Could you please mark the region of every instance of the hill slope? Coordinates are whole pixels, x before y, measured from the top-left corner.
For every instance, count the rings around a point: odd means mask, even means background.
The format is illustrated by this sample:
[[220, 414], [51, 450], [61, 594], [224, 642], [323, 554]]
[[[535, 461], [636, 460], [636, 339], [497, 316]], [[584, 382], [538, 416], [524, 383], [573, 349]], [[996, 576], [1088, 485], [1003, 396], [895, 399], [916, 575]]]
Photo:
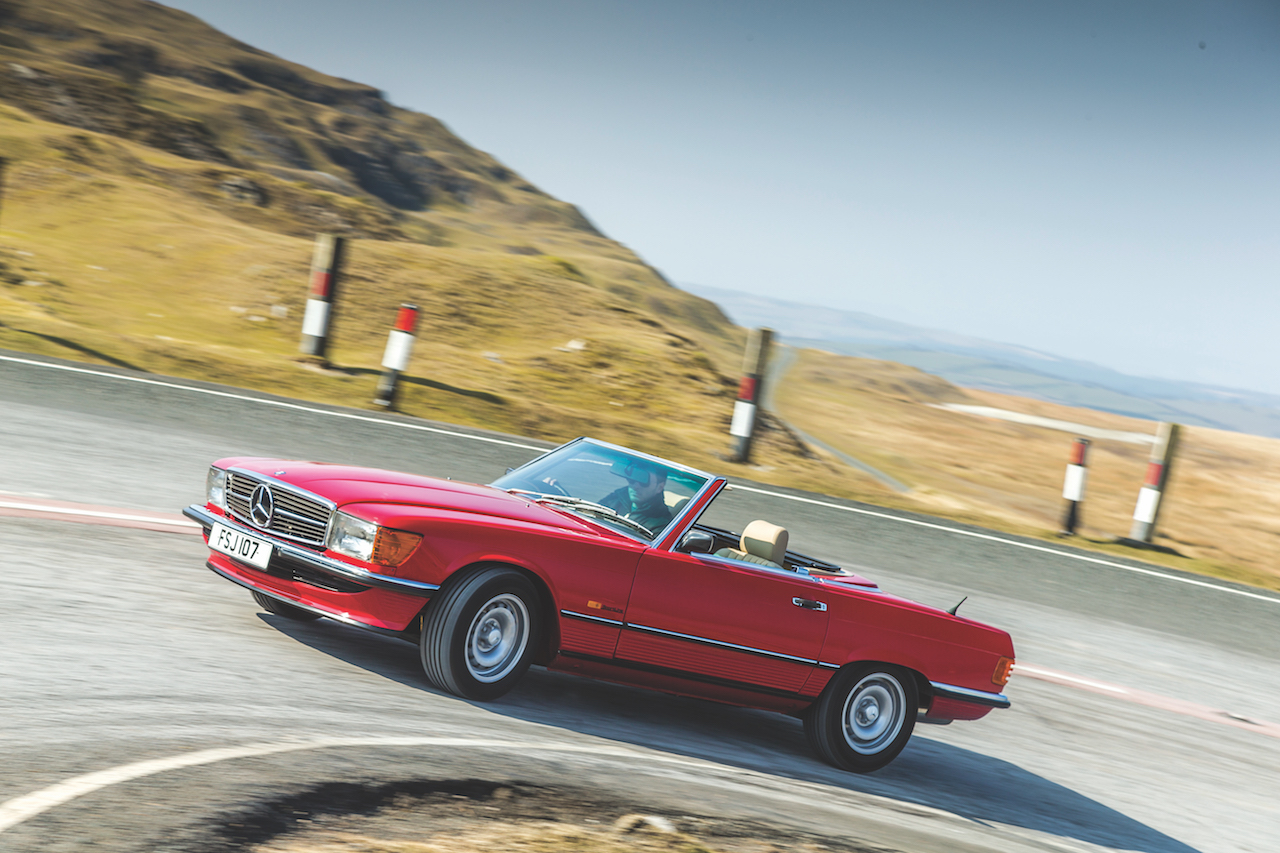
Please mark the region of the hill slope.
[[[21, 4], [9, 1], [2, 42], [9, 65], [5, 70], [3, 100], [48, 121], [128, 139], [193, 160], [256, 172], [358, 202], [346, 206], [320, 196], [307, 199], [322, 210], [306, 210], [303, 205], [273, 204], [277, 181], [241, 192], [276, 214], [253, 221], [306, 236], [318, 226], [356, 236], [421, 239], [442, 244], [449, 242], [448, 229], [434, 230], [404, 212], [496, 206], [502, 209], [499, 220], [555, 224], [589, 237], [600, 236], [575, 207], [551, 198], [488, 155], [470, 148], [432, 117], [394, 107], [374, 88], [321, 74], [233, 40], [185, 13], [142, 0], [53, 0]], [[280, 207], [294, 208], [282, 217]]]
[[770, 325], [794, 345], [814, 347], [848, 355], [898, 362], [941, 376], [958, 385], [1020, 395], [1129, 416], [1280, 437], [1280, 396], [1188, 382], [1134, 377], [1095, 364], [1069, 359], [1022, 347], [909, 325], [862, 313], [805, 305], [745, 293], [683, 284], [688, 291], [714, 300], [742, 325]]
[[[409, 414], [555, 440], [588, 433], [737, 476], [934, 513], [1039, 536], [1050, 535], [1064, 439], [933, 409], [936, 402], [985, 402], [911, 367], [804, 353], [777, 400], [800, 427], [911, 485], [904, 496], [853, 468], [805, 449], [783, 425], [767, 416], [757, 434], [755, 467], [723, 462], [745, 335], [713, 303], [672, 287], [628, 248], [598, 233], [576, 208], [539, 190], [494, 158], [469, 147], [435, 119], [395, 107], [369, 87], [320, 74], [231, 40], [189, 16], [143, 0], [0, 0], [0, 154], [7, 162], [0, 226], [0, 347], [264, 389], [294, 397], [370, 408], [384, 345], [399, 302], [422, 306], [419, 338], [403, 383], [400, 409]], [[1266, 543], [1274, 541], [1275, 496], [1248, 491], [1260, 463], [1271, 470], [1280, 454], [1254, 447], [1217, 451], [1203, 457], [1245, 487], [1221, 499], [1221, 524], [1208, 539], [1170, 527], [1204, 563], [1168, 557], [1166, 562], [1198, 570], [1276, 582]], [[298, 356], [298, 346], [313, 235], [322, 229], [352, 238], [326, 366]], [[1027, 466], [989, 460], [956, 475], [942, 417], [971, 419], [962, 429], [974, 446], [1018, 449]], [[1116, 483], [1140, 475], [1141, 463], [1119, 456]], [[210, 424], [234, 437], [236, 425]]]
[[[186, 14], [143, 0], [0, 1], [0, 155], [8, 162], [0, 246], [0, 346], [215, 380], [354, 405], [368, 405], [393, 312], [403, 300], [422, 306], [421, 333], [400, 404], [404, 412], [560, 440], [586, 432], [707, 463], [725, 447], [743, 335], [712, 303], [678, 290], [624, 246], [600, 234], [575, 206], [551, 197], [486, 153], [474, 150], [432, 117], [396, 107], [370, 87], [322, 74], [233, 40]], [[312, 240], [322, 230], [353, 239], [332, 334], [331, 365], [323, 370], [297, 357]], [[807, 455], [782, 429], [767, 430], [761, 441], [804, 466]]]

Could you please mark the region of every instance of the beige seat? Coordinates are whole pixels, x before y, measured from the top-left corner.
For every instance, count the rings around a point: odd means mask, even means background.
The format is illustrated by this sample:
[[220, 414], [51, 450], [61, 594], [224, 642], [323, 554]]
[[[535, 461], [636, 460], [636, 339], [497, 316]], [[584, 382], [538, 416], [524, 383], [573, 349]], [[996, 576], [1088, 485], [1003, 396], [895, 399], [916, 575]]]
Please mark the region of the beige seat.
[[790, 536], [786, 529], [763, 520], [754, 520], [745, 528], [740, 540], [740, 549], [722, 548], [716, 552], [716, 556], [727, 557], [757, 564], [775, 567], [780, 569], [784, 568], [785, 556]]

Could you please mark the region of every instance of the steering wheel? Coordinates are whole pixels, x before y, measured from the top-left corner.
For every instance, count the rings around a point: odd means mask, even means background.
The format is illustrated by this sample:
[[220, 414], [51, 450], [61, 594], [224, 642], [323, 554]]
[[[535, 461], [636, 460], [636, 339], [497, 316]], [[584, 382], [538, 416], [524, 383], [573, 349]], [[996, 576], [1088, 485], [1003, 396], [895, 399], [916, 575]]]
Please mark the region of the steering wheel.
[[573, 497], [570, 493], [560, 485], [558, 481], [549, 477], [537, 482], [537, 486], [544, 487], [561, 496], [568, 497]]

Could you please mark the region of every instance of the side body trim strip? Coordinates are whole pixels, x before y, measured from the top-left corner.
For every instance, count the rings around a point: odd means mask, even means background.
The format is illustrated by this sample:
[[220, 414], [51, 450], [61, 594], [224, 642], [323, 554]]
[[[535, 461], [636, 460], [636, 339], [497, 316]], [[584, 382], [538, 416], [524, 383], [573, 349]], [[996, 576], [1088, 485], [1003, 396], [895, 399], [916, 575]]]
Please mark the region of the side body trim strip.
[[705, 645], [725, 648], [765, 657], [810, 665], [820, 665], [817, 660], [768, 651], [722, 641], [715, 640], [629, 623], [623, 626], [627, 629], [657, 635], [671, 637]]
[[562, 616], [597, 623], [608, 625], [614, 627], [624, 627], [624, 623], [620, 621], [562, 609], [560, 612]]
[[560, 651], [559, 656], [567, 658], [581, 659], [624, 669], [647, 672], [678, 678], [690, 681], [728, 687], [758, 694], [815, 702], [816, 697], [806, 696], [797, 692], [784, 690], [671, 668], [614, 658], [606, 658], [582, 653]]

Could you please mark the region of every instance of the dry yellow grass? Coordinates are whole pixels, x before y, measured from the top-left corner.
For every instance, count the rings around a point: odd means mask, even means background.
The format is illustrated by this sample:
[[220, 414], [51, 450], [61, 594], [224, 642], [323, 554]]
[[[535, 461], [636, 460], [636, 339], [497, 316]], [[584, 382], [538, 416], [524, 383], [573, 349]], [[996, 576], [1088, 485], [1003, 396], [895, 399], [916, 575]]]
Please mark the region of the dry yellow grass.
[[[775, 392], [780, 415], [800, 429], [898, 479], [913, 489], [898, 505], [1029, 535], [1051, 538], [1059, 528], [1065, 505], [1060, 493], [1073, 438], [1069, 433], [934, 408], [939, 402], [984, 405], [1110, 429], [1154, 434], [1156, 423], [989, 392], [962, 390], [906, 366], [802, 350], [784, 385]], [[1204, 428], [1187, 428], [1173, 472], [1155, 543], [1175, 548], [1185, 559], [1106, 544], [1129, 533], [1133, 510], [1145, 473], [1150, 447], [1111, 440], [1092, 441], [1089, 482], [1078, 543], [1280, 590], [1280, 441]]]
[[[1202, 427], [1185, 427], [1161, 516], [1159, 542], [1194, 557], [1227, 564], [1250, 566], [1280, 575], [1280, 440]], [[1090, 460], [1090, 531], [1098, 536], [1128, 532], [1132, 511], [1145, 470], [1146, 449], [1110, 442], [1095, 442]], [[979, 404], [1111, 429], [1154, 432], [1153, 422], [988, 392], [969, 391]]]
[[[256, 853], [456, 853], [586, 851], [605, 853], [777, 853], [784, 851], [848, 851], [868, 849], [850, 839], [817, 836], [766, 823], [692, 815], [641, 814], [623, 801], [604, 799], [572, 789], [540, 789], [522, 785], [517, 791], [503, 787], [490, 792], [471, 790], [464, 794], [438, 790], [416, 795], [401, 793], [369, 810], [367, 802], [351, 811], [352, 802], [334, 791], [319, 791], [312, 799], [284, 812], [300, 817], [284, 828], [272, 818], [266, 825], [254, 821], [229, 824], [226, 839]], [[251, 845], [247, 838], [262, 839]]]
[[[509, 853], [664, 853], [719, 853], [723, 848], [706, 847], [683, 835], [650, 832], [621, 833], [605, 827], [536, 821], [510, 822], [494, 820], [460, 832], [435, 834], [422, 839], [374, 837], [356, 833], [320, 831], [257, 846], [254, 853], [489, 853], [494, 850]], [[760, 853], [771, 853], [779, 847], [759, 847]]]
[[755, 838], [748, 835], [712, 841], [679, 831], [662, 831], [643, 824], [629, 825], [625, 817], [611, 825], [539, 820], [512, 821], [496, 818], [477, 822], [465, 828], [431, 832], [402, 830], [398, 833], [379, 832], [375, 834], [320, 828], [293, 833], [253, 847], [254, 853], [489, 853], [496, 850], [505, 853], [783, 853], [788, 850], [812, 853], [833, 848], [808, 841]]
[[[332, 370], [319, 371], [299, 360], [297, 350], [311, 242], [240, 221], [221, 203], [193, 204], [178, 180], [142, 180], [118, 165], [144, 159], [162, 175], [198, 171], [204, 166], [117, 140], [54, 126], [8, 110], [0, 116], [0, 144], [21, 156], [11, 171], [0, 248], [11, 281], [0, 285], [0, 346], [254, 388], [313, 400], [369, 407], [387, 331], [401, 300], [424, 308], [418, 341], [399, 408], [423, 417], [557, 440], [587, 433], [737, 476], [926, 512], [1033, 536], [1052, 537], [1062, 510], [1060, 492], [1070, 435], [931, 408], [928, 403], [961, 402], [990, 405], [1111, 428], [1151, 432], [1153, 423], [957, 388], [911, 368], [806, 351], [776, 396], [782, 415], [801, 429], [913, 486], [905, 497], [835, 461], [806, 457], [784, 431], [764, 425], [752, 467], [723, 461], [743, 331], [729, 326], [704, 302], [668, 286], [621, 246], [598, 238], [524, 225], [502, 225], [496, 244], [539, 245], [560, 254], [527, 255], [465, 247], [368, 240], [353, 242], [333, 335]], [[1187, 430], [1158, 539], [1189, 557], [1139, 556], [1194, 570], [1278, 588], [1280, 441], [1196, 428]], [[1148, 453], [1142, 446], [1096, 441], [1081, 544], [1105, 548], [1108, 538], [1126, 533]], [[456, 213], [433, 213], [456, 230], [482, 227], [483, 209], [464, 222]], [[585, 342], [581, 351], [564, 347], [571, 338]]]
[[[770, 479], [769, 470], [723, 463], [744, 330], [734, 328], [712, 304], [672, 287], [623, 245], [549, 223], [497, 222], [500, 205], [419, 214], [458, 238], [453, 246], [364, 238], [351, 243], [331, 337], [330, 369], [318, 370], [297, 355], [312, 241], [245, 221], [235, 200], [195, 192], [209, 166], [114, 138], [52, 124], [7, 107], [0, 109], [0, 154], [10, 158], [0, 248], [0, 347], [231, 384], [318, 401], [371, 408], [383, 350], [398, 304], [411, 301], [422, 308], [419, 336], [397, 408], [411, 415], [560, 441], [585, 433], [736, 474]], [[784, 431], [765, 429], [760, 436], [761, 458], [817, 487], [836, 479], [827, 464], [808, 457]], [[541, 254], [511, 253], [510, 245], [533, 247]]]
[[[111, 8], [92, 0], [60, 0], [27, 10], [113, 30], [167, 49], [188, 71], [151, 75], [133, 88], [76, 58], [106, 45], [86, 29], [70, 41], [38, 36], [0, 43], [0, 53], [81, 87], [83, 107], [108, 97], [122, 122], [144, 115], [164, 128], [199, 119], [239, 163], [187, 159], [144, 144], [139, 131], [99, 133], [47, 121], [33, 96], [0, 93], [0, 155], [9, 160], [0, 234], [0, 347], [232, 384], [312, 400], [370, 408], [386, 334], [400, 301], [423, 307], [420, 334], [398, 407], [411, 415], [560, 441], [586, 433], [735, 476], [921, 511], [1029, 535], [1052, 537], [1062, 508], [1061, 479], [1070, 440], [1065, 434], [933, 409], [927, 403], [974, 402], [1129, 429], [1153, 428], [1112, 416], [960, 390], [910, 368], [806, 352], [777, 399], [783, 414], [798, 427], [913, 486], [905, 496], [833, 460], [813, 456], [767, 417], [756, 436], [755, 466], [726, 463], [727, 433], [744, 335], [710, 303], [674, 288], [625, 246], [594, 233], [574, 208], [537, 191], [486, 154], [469, 149], [433, 119], [394, 109], [393, 127], [474, 187], [468, 198], [443, 193], [421, 210], [394, 209], [365, 194], [326, 192], [316, 176], [334, 165], [314, 150], [310, 172], [246, 154], [265, 124], [244, 114], [276, 116], [301, 147], [314, 146], [318, 127], [343, 138], [349, 110], [256, 85], [235, 93], [193, 82], [195, 71], [234, 67], [244, 48], [187, 17], [145, 2], [129, 4], [141, 23], [120, 22]], [[1192, 428], [1174, 476], [1161, 539], [1187, 556], [1140, 555], [1184, 568], [1279, 588], [1280, 442]], [[330, 224], [353, 237], [326, 370], [304, 362], [297, 353], [312, 234]], [[1145, 447], [1096, 441], [1082, 543], [1107, 550], [1106, 539], [1126, 532], [1145, 463]], [[272, 59], [275, 67], [351, 98], [373, 91]], [[225, 190], [227, 180], [251, 180], [270, 200], [260, 203]]]

